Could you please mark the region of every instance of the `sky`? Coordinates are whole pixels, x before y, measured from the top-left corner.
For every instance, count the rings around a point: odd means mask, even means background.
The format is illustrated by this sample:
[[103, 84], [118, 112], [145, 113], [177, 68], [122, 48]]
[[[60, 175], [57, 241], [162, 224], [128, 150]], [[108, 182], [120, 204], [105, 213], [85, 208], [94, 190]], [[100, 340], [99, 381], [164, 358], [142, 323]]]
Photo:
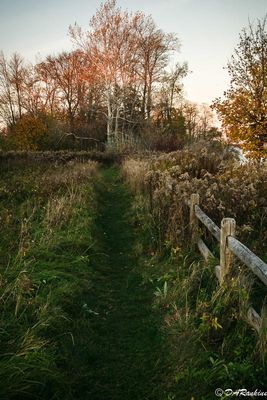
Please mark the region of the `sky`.
[[[248, 26], [249, 21], [253, 22], [267, 14], [267, 0], [134, 0], [117, 0], [118, 4], [124, 9], [131, 11], [141, 10], [146, 14], [151, 14], [159, 28], [166, 32], [173, 32], [177, 35], [181, 43], [181, 49], [177, 60], [181, 62], [187, 61], [190, 72], [184, 81], [185, 97], [191, 101], [210, 104], [216, 98], [222, 96], [229, 84], [229, 78], [225, 67], [239, 41], [239, 34], [243, 28]], [[72, 49], [72, 44], [68, 36], [68, 27], [76, 22], [84, 28], [88, 28], [88, 22], [103, 1], [92, 0], [0, 0], [0, 48], [7, 57], [16, 51], [22, 55], [26, 60], [33, 62], [49, 54], [56, 54], [61, 51]]]

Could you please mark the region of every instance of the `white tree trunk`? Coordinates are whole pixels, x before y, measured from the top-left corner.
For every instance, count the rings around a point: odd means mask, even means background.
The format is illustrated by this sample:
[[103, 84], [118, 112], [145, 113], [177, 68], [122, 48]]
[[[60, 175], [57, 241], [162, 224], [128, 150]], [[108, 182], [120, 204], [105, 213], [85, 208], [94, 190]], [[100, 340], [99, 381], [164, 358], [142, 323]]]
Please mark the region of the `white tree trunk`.
[[107, 145], [110, 146], [112, 145], [113, 141], [113, 116], [111, 100], [111, 96], [110, 89], [108, 89], [107, 94]]

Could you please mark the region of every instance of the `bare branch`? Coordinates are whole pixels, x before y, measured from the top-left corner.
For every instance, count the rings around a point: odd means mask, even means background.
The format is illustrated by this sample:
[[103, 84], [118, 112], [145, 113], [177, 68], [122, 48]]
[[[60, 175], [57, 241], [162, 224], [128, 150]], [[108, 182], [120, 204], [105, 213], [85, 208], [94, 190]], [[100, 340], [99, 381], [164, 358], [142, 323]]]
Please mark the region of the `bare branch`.
[[76, 140], [89, 140], [94, 141], [99, 143], [103, 143], [103, 142], [97, 139], [89, 137], [85, 137], [77, 136], [76, 134], [71, 132], [66, 132], [68, 133], [64, 133], [60, 139], [57, 144], [59, 144], [64, 138], [68, 137], [72, 137]]

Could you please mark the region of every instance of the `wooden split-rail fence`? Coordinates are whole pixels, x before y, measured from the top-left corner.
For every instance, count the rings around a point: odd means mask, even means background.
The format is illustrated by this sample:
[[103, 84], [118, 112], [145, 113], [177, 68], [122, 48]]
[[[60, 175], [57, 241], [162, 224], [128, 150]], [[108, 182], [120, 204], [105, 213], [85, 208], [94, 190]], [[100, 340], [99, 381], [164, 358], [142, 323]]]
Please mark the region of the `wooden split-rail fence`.
[[[199, 205], [199, 194], [192, 194], [188, 204], [190, 208], [190, 229], [192, 241], [193, 244], [197, 244], [199, 250], [205, 259], [206, 261], [215, 257], [200, 236], [199, 221], [205, 226], [215, 239], [219, 242], [220, 252], [220, 265], [215, 267], [215, 274], [221, 285], [225, 280], [225, 278], [231, 269], [233, 262], [233, 256], [235, 256], [244, 264], [267, 286], [267, 264], [264, 262], [243, 244], [235, 238], [236, 221], [232, 218], [226, 218], [222, 219], [220, 228], [203, 212]], [[262, 318], [252, 306], [247, 310], [246, 321], [258, 332], [260, 332], [262, 325]]]

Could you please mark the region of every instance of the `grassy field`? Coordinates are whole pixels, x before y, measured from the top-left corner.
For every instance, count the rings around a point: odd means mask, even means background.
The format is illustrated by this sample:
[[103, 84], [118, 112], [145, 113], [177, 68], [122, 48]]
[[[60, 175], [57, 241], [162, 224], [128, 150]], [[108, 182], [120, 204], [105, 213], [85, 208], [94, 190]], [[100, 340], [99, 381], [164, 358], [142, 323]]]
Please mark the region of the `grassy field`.
[[58, 167], [14, 169], [1, 174], [1, 218], [3, 222], [1, 236], [1, 330], [0, 399], [126, 399], [150, 399], [166, 397], [166, 348], [160, 328], [160, 316], [151, 308], [153, 293], [152, 288], [142, 284], [142, 276], [135, 271], [138, 261], [134, 249], [137, 238], [131, 210], [132, 198], [129, 191], [118, 176], [118, 170], [105, 169], [98, 173], [94, 163]]
[[164, 239], [155, 215], [151, 211], [151, 197], [141, 182], [143, 192], [139, 190], [143, 168], [134, 170], [132, 162], [126, 183], [118, 167], [102, 167], [93, 162], [73, 162], [62, 165], [51, 163], [39, 166], [14, 166], [2, 171], [0, 177], [0, 207], [1, 229], [0, 250], [1, 308], [0, 343], [0, 399], [33, 399], [148, 400], [208, 400], [216, 398], [214, 391], [217, 387], [238, 389], [244, 387], [250, 390], [266, 386], [266, 372], [265, 361], [266, 339], [263, 333], [260, 337], [239, 317], [242, 304], [247, 304], [248, 290], [239, 291], [236, 278], [227, 286], [218, 287], [213, 276], [213, 265], [203, 263], [198, 255], [184, 243]]
[[84, 307], [92, 282], [93, 271], [90, 262], [90, 250], [94, 243], [92, 232], [96, 209], [92, 182], [92, 178], [96, 173], [96, 164], [90, 163], [59, 167], [52, 165], [47, 167], [10, 169], [1, 174], [1, 295], [1, 326], [0, 399], [26, 399], [37, 398], [52, 399], [73, 398], [73, 392], [79, 384], [80, 373], [73, 361], [75, 352], [80, 340], [80, 331], [87, 331], [89, 324]]

